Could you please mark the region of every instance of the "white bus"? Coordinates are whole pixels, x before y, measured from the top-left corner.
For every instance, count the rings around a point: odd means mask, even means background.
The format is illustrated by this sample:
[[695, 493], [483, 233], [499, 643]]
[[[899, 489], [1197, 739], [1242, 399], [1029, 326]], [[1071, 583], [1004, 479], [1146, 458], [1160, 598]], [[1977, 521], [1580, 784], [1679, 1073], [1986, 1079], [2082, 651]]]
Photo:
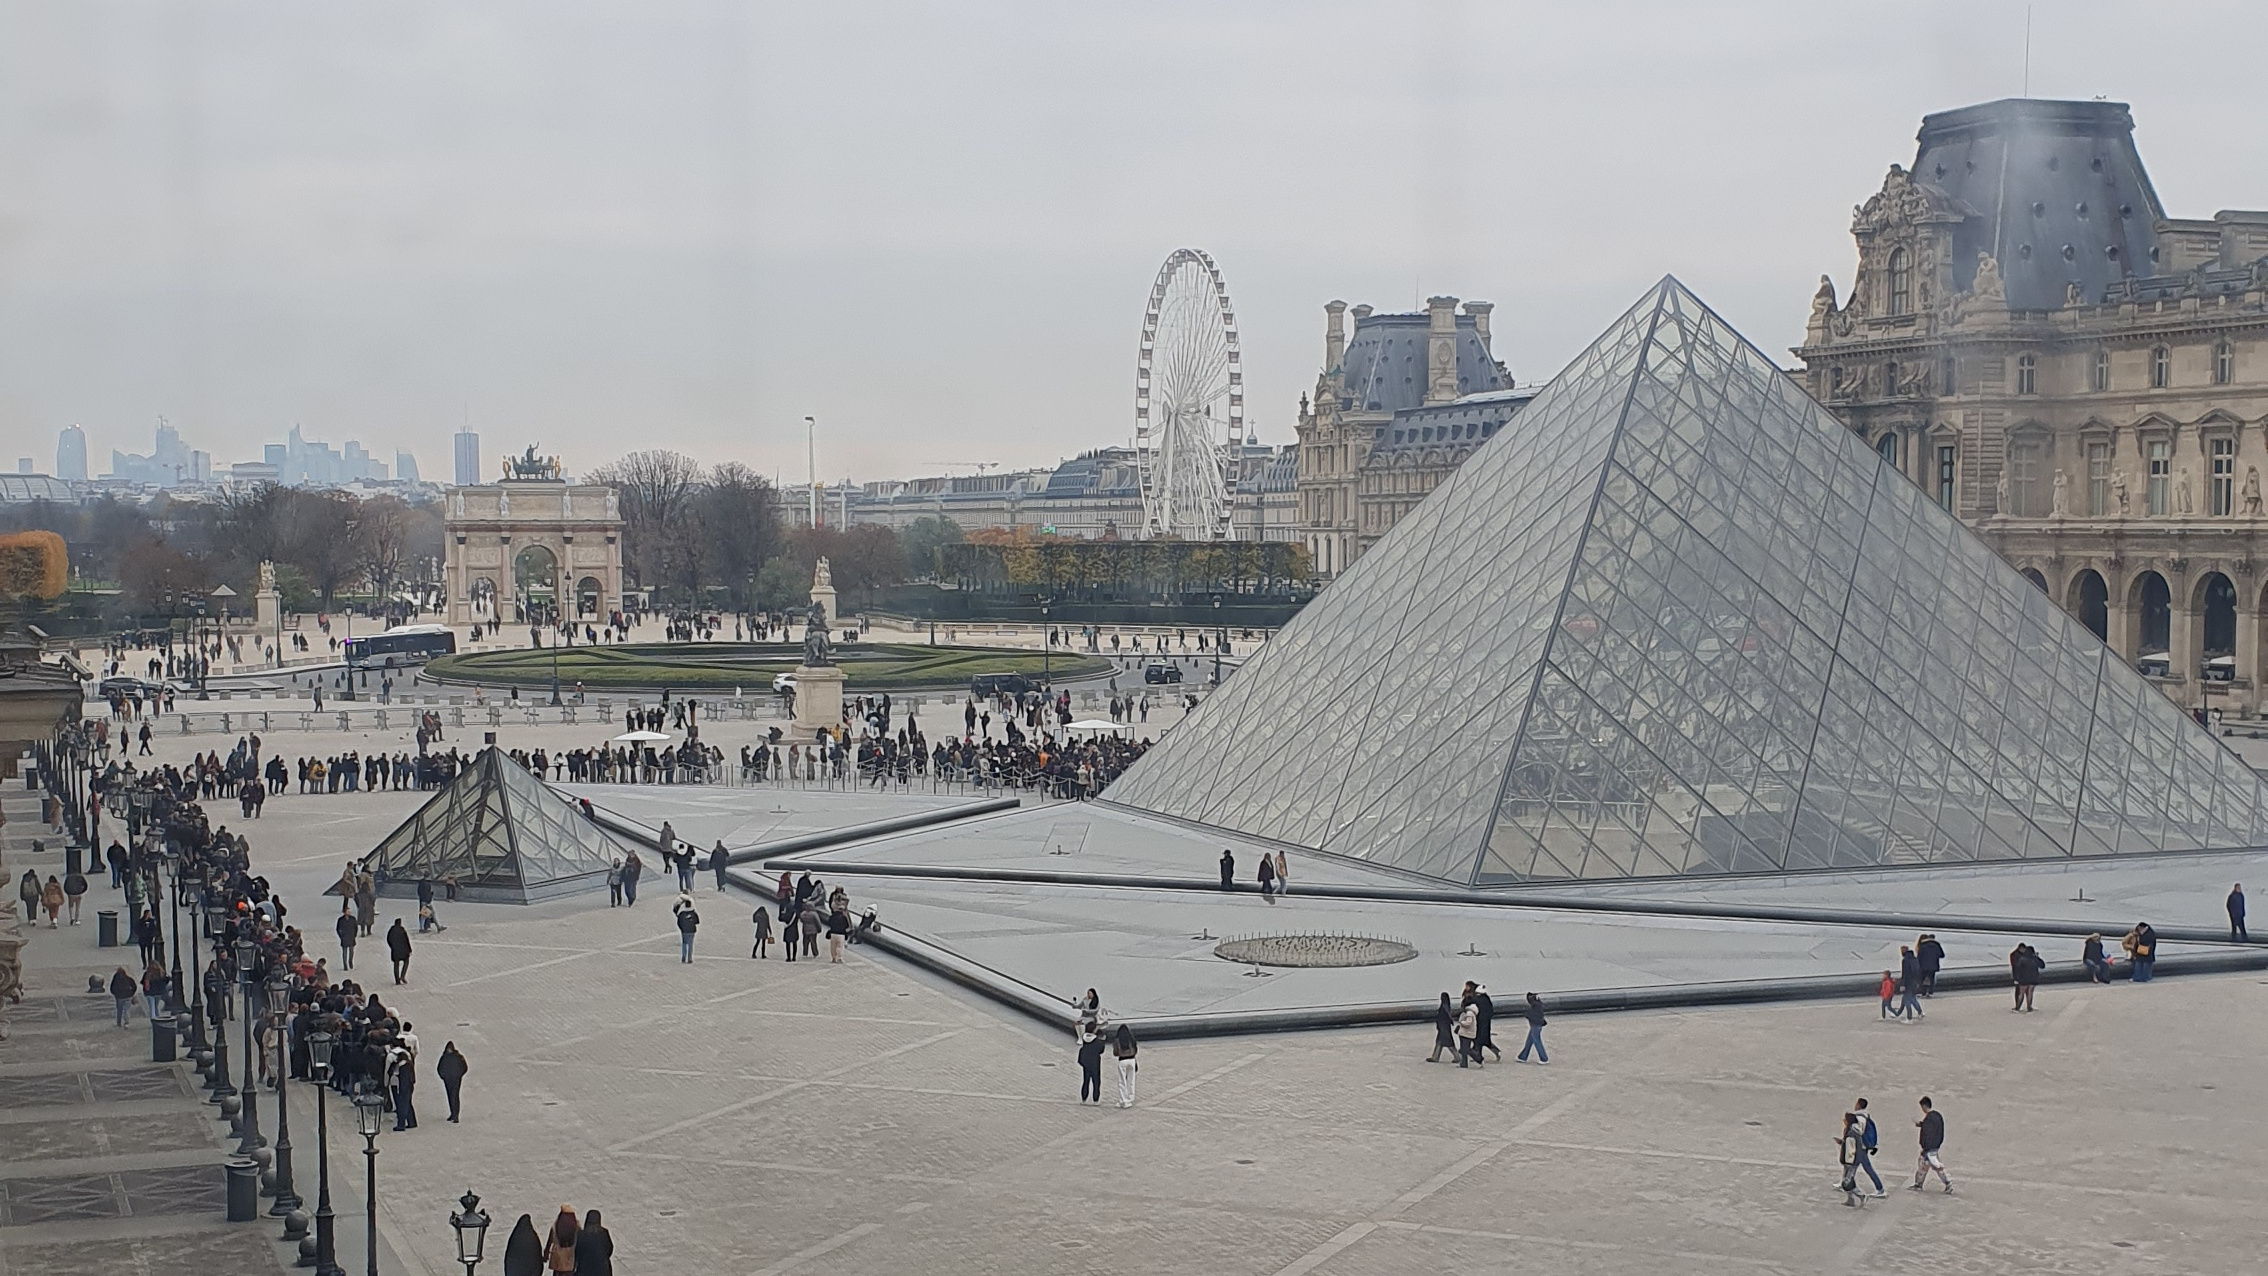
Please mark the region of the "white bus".
[[404, 625], [376, 635], [352, 638], [345, 645], [345, 663], [350, 670], [384, 670], [422, 665], [435, 656], [451, 654], [456, 651], [456, 639], [452, 630], [442, 625]]

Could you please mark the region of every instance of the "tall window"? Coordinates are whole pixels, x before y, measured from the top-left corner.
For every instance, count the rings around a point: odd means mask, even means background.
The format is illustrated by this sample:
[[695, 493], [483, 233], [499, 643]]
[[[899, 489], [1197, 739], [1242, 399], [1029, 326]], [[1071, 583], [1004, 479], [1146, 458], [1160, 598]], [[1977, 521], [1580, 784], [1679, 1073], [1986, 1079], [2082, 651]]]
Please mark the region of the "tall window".
[[2106, 350], [2098, 350], [2093, 354], [2090, 383], [2094, 392], [2106, 392], [2110, 389], [2111, 371], [2110, 356]]
[[2047, 448], [2046, 440], [2034, 435], [2011, 440], [2009, 450], [2010, 482], [2012, 508], [2001, 513], [2032, 517], [2045, 515], [2048, 502], [2042, 489], [2042, 476]]
[[2020, 354], [2017, 360], [2016, 385], [2016, 392], [2021, 395], [2031, 395], [2036, 393], [2036, 377], [2037, 365], [2036, 356], [2030, 353]]
[[2111, 446], [2106, 442], [2091, 442], [2086, 445], [2088, 496], [2088, 511], [2091, 516], [2102, 517], [2110, 513]]
[[2151, 353], [2150, 383], [2153, 388], [2165, 388], [2170, 385], [2171, 375], [2171, 356], [2169, 347], [2159, 346], [2154, 348]]
[[1899, 392], [1898, 384], [1899, 372], [1899, 364], [1894, 361], [1888, 361], [1884, 366], [1884, 397], [1895, 397]]
[[1942, 357], [1939, 370], [1939, 394], [1948, 396], [1956, 393], [1956, 379], [1958, 368], [1956, 357], [1949, 354]]
[[1889, 313], [1894, 316], [1905, 315], [1911, 313], [1911, 284], [1908, 258], [1904, 248], [1893, 249], [1889, 259]]
[[1885, 432], [1877, 441], [1875, 449], [1885, 462], [1895, 469], [1899, 467], [1899, 436], [1894, 432]]
[[1949, 511], [1955, 508], [1955, 463], [1956, 451], [1954, 445], [1940, 445], [1937, 449], [1937, 495], [1940, 506]]
[[2213, 438], [2210, 442], [2211, 485], [2210, 508], [2214, 515], [2224, 516], [2232, 513], [2234, 496], [2233, 473], [2235, 450], [2234, 438]]
[[2147, 444], [2148, 470], [2146, 491], [2147, 511], [2150, 516], [2163, 516], [2169, 512], [2170, 468], [2170, 441], [2158, 440]]
[[2231, 382], [2233, 375], [2233, 347], [2227, 340], [2216, 344], [2213, 354], [2213, 383], [2225, 385]]

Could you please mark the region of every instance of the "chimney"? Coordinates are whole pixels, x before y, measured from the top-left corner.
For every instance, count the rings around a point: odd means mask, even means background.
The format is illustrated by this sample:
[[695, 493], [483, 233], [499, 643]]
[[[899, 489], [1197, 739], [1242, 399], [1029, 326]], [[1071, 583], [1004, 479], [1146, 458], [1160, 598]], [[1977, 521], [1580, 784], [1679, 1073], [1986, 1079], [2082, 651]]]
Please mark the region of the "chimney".
[[1494, 303], [1483, 301], [1468, 301], [1463, 304], [1463, 311], [1473, 318], [1475, 330], [1485, 352], [1493, 357], [1491, 341], [1490, 319]]
[[1339, 368], [1343, 361], [1345, 346], [1344, 317], [1348, 304], [1341, 300], [1333, 300], [1326, 304], [1327, 325], [1326, 334], [1326, 358], [1324, 370], [1327, 374]]
[[1437, 296], [1428, 299], [1427, 382], [1424, 402], [1431, 404], [1453, 401], [1458, 395], [1456, 340], [1456, 319], [1457, 297]]
[[1373, 313], [1374, 307], [1367, 304], [1360, 304], [1352, 308], [1352, 313], [1358, 324]]

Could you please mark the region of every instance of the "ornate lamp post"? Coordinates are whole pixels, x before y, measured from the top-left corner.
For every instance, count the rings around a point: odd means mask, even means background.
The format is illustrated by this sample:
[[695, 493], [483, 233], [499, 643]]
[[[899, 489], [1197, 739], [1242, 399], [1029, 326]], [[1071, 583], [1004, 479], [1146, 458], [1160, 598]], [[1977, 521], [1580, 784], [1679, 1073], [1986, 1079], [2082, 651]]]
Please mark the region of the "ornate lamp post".
[[382, 1127], [386, 1101], [383, 1096], [372, 1089], [365, 1088], [354, 1097], [359, 1130], [366, 1143], [367, 1180], [366, 1195], [366, 1236], [367, 1276], [379, 1276], [377, 1253], [375, 1182], [376, 1140]]
[[1040, 600], [1040, 609], [1043, 625], [1043, 691], [1051, 686], [1051, 662], [1053, 642], [1052, 630], [1048, 627], [1052, 599], [1044, 595]]
[[[186, 889], [182, 877], [183, 857], [176, 843], [168, 840], [163, 843], [166, 864], [170, 870], [172, 890], [169, 905], [173, 934], [168, 1012], [179, 1018], [185, 1008], [182, 990], [183, 973], [180, 911]], [[198, 1025], [192, 1023], [188, 1031], [189, 1045], [193, 1048], [202, 1045], [202, 1035]], [[192, 957], [191, 970], [196, 967]]]
[[240, 937], [235, 945], [239, 989], [243, 998], [242, 1049], [243, 1063], [241, 1133], [236, 1155], [248, 1155], [266, 1143], [259, 1129], [257, 1097], [251, 1030], [254, 1015], [252, 962], [257, 948], [249, 937]]
[[327, 1103], [331, 1068], [330, 1053], [334, 1038], [330, 1032], [318, 1027], [308, 1035], [310, 1080], [317, 1086], [318, 1104], [319, 1193], [315, 1222], [317, 1276], [345, 1276], [335, 1256], [335, 1216], [332, 1208], [328, 1170]]
[[289, 977], [279, 968], [270, 978], [267, 985], [277, 1044], [276, 1095], [278, 1134], [274, 1147], [275, 1196], [268, 1214], [280, 1218], [300, 1209], [303, 1202], [296, 1192], [293, 1181], [292, 1150], [288, 1120], [288, 1088], [285, 1083], [289, 1067], [288, 1015]]
[[458, 1261], [466, 1267], [467, 1276], [472, 1276], [483, 1257], [485, 1235], [490, 1222], [489, 1214], [478, 1208], [481, 1199], [469, 1190], [459, 1201], [460, 1209], [450, 1215], [450, 1224], [456, 1231], [458, 1246]]

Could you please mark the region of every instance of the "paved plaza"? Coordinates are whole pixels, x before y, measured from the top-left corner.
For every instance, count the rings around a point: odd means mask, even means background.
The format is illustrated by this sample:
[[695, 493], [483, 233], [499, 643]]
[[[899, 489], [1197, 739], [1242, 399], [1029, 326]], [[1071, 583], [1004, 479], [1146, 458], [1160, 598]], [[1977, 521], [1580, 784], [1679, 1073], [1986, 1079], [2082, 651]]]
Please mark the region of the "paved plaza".
[[[498, 1217], [491, 1253], [521, 1211], [546, 1221], [563, 1202], [604, 1211], [624, 1272], [1224, 1273], [2097, 1271], [2112, 1268], [2214, 1273], [2252, 1270], [2262, 1150], [2267, 979], [2238, 975], [2042, 990], [2037, 1014], [2011, 1014], [2001, 993], [1941, 994], [1918, 1025], [1881, 1024], [1870, 1001], [1554, 1018], [1551, 1065], [1429, 1066], [1427, 1027], [1154, 1042], [1144, 1053], [1135, 1109], [1080, 1108], [1070, 1039], [857, 946], [843, 965], [748, 959], [748, 896], [718, 897], [704, 874], [697, 961], [679, 964], [664, 891], [619, 910], [592, 896], [531, 906], [444, 904], [445, 933], [418, 939], [408, 987], [393, 989], [375, 952], [355, 972], [414, 1023], [430, 1059], [450, 1039], [470, 1058], [465, 1123], [451, 1126], [430, 1075], [419, 1090], [420, 1129], [378, 1139], [382, 1271], [455, 1273], [449, 1209], [471, 1187]], [[250, 1271], [261, 1252], [284, 1264], [275, 1221], [231, 1227], [210, 1213], [0, 1225], [0, 1272]], [[122, 1150], [185, 1145], [165, 1163], [218, 1164], [218, 1122], [127, 1101], [99, 1111], [39, 1098], [5, 1109], [7, 1180], [85, 1178]], [[320, 889], [413, 808], [420, 794], [280, 797], [251, 828], [255, 859], [335, 966]], [[12, 1014], [0, 1074], [83, 1075], [150, 1070], [140, 1015], [113, 1061], [58, 1042], [112, 1032], [100, 998], [101, 1022], [74, 1030]], [[1891, 1198], [1850, 1210], [1833, 1187], [1830, 1143], [1840, 1112], [1861, 1093], [1879, 1114]], [[115, 961], [93, 947], [92, 927], [34, 932], [26, 953], [35, 1006], [53, 1004]], [[1946, 1114], [1956, 1195], [1907, 1192], [1915, 1098], [1927, 1092]], [[333, 1126], [341, 1255], [360, 1270], [361, 1141]], [[891, 799], [781, 794], [783, 828], [874, 819]], [[746, 818], [716, 795], [686, 792], [682, 805], [704, 838]], [[1516, 958], [1472, 967], [1509, 1003], [1542, 961]], [[302, 1192], [314, 1181], [312, 1105], [293, 1112]], [[911, 908], [924, 884], [896, 879], [890, 908]], [[649, 787], [622, 804], [648, 813], [674, 796]], [[1516, 1048], [1518, 1024], [1507, 1011], [1497, 1036]], [[845, 876], [856, 901], [881, 889]], [[380, 926], [408, 906], [385, 899]], [[1070, 819], [1080, 807], [1019, 817]]]

